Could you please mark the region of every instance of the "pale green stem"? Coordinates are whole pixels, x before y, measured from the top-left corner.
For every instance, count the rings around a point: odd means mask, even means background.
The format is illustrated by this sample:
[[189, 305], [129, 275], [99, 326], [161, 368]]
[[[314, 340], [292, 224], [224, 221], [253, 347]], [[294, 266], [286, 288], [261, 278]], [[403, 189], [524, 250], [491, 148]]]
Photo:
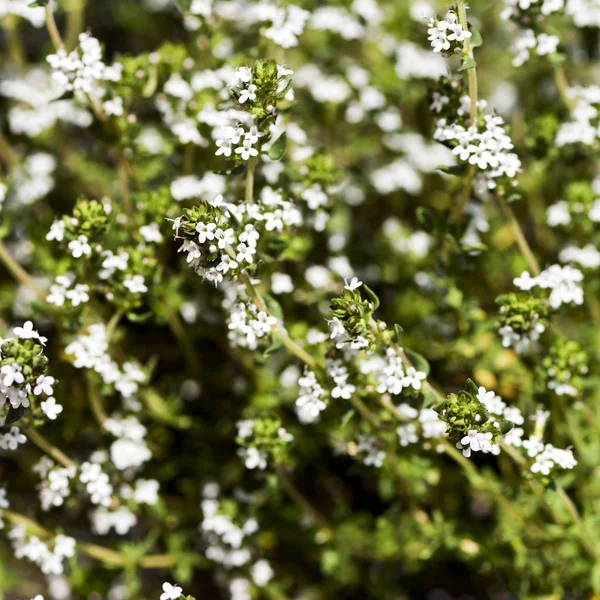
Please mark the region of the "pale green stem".
[[[173, 567], [176, 563], [176, 557], [169, 554], [157, 555], [149, 555], [138, 558], [124, 555], [117, 551], [98, 545], [76, 541], [76, 549], [80, 552], [98, 560], [109, 566], [118, 566], [122, 567], [131, 566], [138, 566], [142, 568], [153, 569], [161, 569]], [[45, 539], [56, 537], [51, 533], [33, 520], [23, 515], [12, 510], [1, 510], [1, 515], [12, 523], [25, 527], [29, 533]]]
[[563, 102], [571, 113], [576, 107], [576, 102], [569, 94], [569, 84], [564, 69], [562, 65], [554, 65], [554, 79], [561, 98]]
[[15, 279], [33, 291], [39, 299], [45, 302], [45, 294], [42, 289], [33, 279], [15, 260], [8, 251], [4, 245], [0, 242], [0, 260]]
[[506, 204], [503, 196], [498, 196], [498, 201], [503, 212], [510, 222], [512, 226], [516, 241], [522, 254], [534, 276], [538, 276], [540, 273], [540, 268], [536, 258], [535, 257], [519, 223], [510, 206]]
[[245, 187], [245, 202], [250, 205], [253, 201], [254, 189], [254, 176], [256, 163], [255, 159], [251, 158], [248, 163]]
[[[477, 118], [478, 83], [477, 80], [476, 68], [475, 67], [467, 69], [467, 73], [470, 101], [470, 116], [471, 124], [475, 126]], [[469, 31], [465, 0], [457, 0], [458, 15], [459, 23], [465, 31]], [[474, 60], [473, 50], [471, 46], [470, 39], [466, 38], [463, 43], [464, 52], [467, 57]]]
[[45, 18], [46, 26], [51, 40], [53, 44], [56, 49], [64, 48], [64, 43], [62, 39], [61, 35], [58, 29], [54, 16], [50, 7], [50, 5], [46, 5], [45, 10]]
[[56, 447], [34, 428], [30, 426], [27, 426], [23, 428], [24, 435], [35, 445], [58, 463], [66, 467], [71, 467], [76, 466], [76, 463], [60, 450]]

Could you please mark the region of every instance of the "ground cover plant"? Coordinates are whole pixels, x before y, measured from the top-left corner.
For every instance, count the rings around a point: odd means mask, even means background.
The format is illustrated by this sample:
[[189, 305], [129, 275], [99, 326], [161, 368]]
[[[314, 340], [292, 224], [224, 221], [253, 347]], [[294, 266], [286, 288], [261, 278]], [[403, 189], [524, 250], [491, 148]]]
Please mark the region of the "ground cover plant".
[[600, 35], [599, 0], [416, 1], [396, 0], [279, 1], [236, 0], [0, 0], [0, 597], [9, 600], [127, 599], [340, 600], [600, 598], [600, 276]]

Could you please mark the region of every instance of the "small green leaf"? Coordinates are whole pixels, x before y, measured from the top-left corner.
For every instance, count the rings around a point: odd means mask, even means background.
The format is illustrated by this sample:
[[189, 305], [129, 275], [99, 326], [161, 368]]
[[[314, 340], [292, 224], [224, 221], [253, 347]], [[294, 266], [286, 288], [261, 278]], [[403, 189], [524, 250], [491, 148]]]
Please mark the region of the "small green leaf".
[[25, 406], [21, 405], [17, 408], [11, 407], [6, 417], [5, 424], [8, 425], [12, 424], [20, 420], [23, 416], [25, 411]]
[[500, 427], [502, 434], [506, 434], [507, 433], [514, 427], [514, 423], [511, 421], [507, 419], [500, 419], [499, 421]]
[[287, 144], [287, 133], [285, 132], [276, 140], [275, 140], [268, 151], [267, 155], [271, 160], [276, 161], [280, 160], [283, 156], [285, 152]]
[[33, 2], [29, 3], [29, 7], [33, 8], [38, 7], [44, 7], [48, 5], [50, 0], [34, 0]]
[[339, 428], [343, 430], [354, 416], [355, 415], [355, 411], [351, 408], [343, 417]]
[[473, 380], [469, 378], [466, 382], [465, 389], [471, 394], [476, 397], [478, 393], [478, 387]]
[[127, 319], [132, 322], [137, 323], [142, 323], [146, 322], [152, 318], [152, 313], [150, 312], [141, 313], [129, 312], [127, 315]]
[[465, 57], [458, 71], [461, 72], [471, 69], [475, 68], [477, 64], [475, 60], [473, 58], [469, 57]]
[[472, 48], [476, 48], [482, 46], [483, 42], [482, 36], [478, 29], [474, 27], [471, 23], [468, 23], [468, 28], [470, 33], [472, 34], [470, 40], [470, 44]]
[[283, 311], [278, 301], [269, 294], [264, 294], [264, 300], [267, 307], [268, 313], [276, 318], [280, 321], [283, 321]]
[[378, 309], [380, 305], [380, 301], [377, 295], [365, 284], [363, 284], [363, 288], [365, 291], [366, 295], [372, 304], [373, 306], [373, 310], [377, 310]]
[[268, 358], [279, 349], [282, 345], [282, 341], [280, 336], [274, 335], [273, 340], [271, 344], [263, 353], [263, 358]]
[[396, 341], [400, 341], [401, 337], [401, 333], [402, 334], [404, 330], [403, 329], [400, 325], [396, 324], [394, 324], [394, 330], [396, 338]]
[[292, 80], [289, 80], [286, 85], [281, 91], [276, 94], [276, 98], [279, 99], [283, 99], [286, 95], [290, 89], [292, 85]]
[[406, 355], [412, 364], [418, 371], [422, 371], [428, 376], [430, 372], [430, 366], [426, 358], [420, 354], [411, 350], [405, 350]]
[[505, 201], [507, 204], [511, 204], [519, 201], [523, 199], [523, 195], [517, 192], [513, 193], [509, 194]]

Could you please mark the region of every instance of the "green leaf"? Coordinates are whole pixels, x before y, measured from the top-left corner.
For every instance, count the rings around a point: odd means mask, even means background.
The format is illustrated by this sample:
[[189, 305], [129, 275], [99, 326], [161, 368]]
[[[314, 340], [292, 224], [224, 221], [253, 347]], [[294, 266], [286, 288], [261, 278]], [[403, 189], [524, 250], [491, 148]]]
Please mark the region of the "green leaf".
[[478, 392], [478, 387], [473, 380], [469, 378], [470, 379], [467, 379], [465, 387], [467, 391], [475, 397], [477, 396]]
[[394, 330], [396, 338], [396, 341], [400, 341], [401, 337], [401, 333], [402, 334], [404, 330], [403, 329], [400, 325], [396, 324], [394, 324]]
[[285, 152], [287, 144], [287, 133], [285, 132], [276, 140], [275, 140], [268, 151], [267, 155], [271, 160], [276, 161], [280, 160], [283, 156]]
[[28, 6], [32, 8], [37, 7], [44, 7], [48, 5], [50, 0], [35, 0], [28, 5]]
[[469, 57], [465, 57], [458, 71], [461, 72], [471, 69], [475, 68], [477, 64], [475, 60], [473, 58]]
[[280, 321], [283, 321], [283, 311], [278, 301], [269, 294], [264, 294], [264, 300], [267, 307], [268, 313], [276, 318]]
[[430, 371], [430, 366], [426, 358], [420, 354], [414, 351], [410, 350], [405, 350], [405, 353], [414, 367], [419, 371], [425, 372], [426, 375], [429, 375]]
[[468, 23], [468, 31], [472, 34], [470, 40], [470, 44], [472, 48], [476, 48], [482, 46], [483, 42], [482, 36], [478, 29], [474, 27], [471, 23]]
[[509, 194], [505, 201], [507, 204], [511, 204], [519, 201], [523, 199], [523, 195], [517, 192], [513, 193]]
[[11, 407], [6, 417], [5, 424], [8, 425], [12, 424], [20, 420], [23, 416], [25, 411], [25, 406], [21, 405], [17, 408]]
[[274, 334], [272, 344], [263, 352], [263, 358], [268, 358], [279, 349], [282, 345], [282, 341], [280, 336]]
[[141, 313], [129, 312], [127, 315], [127, 319], [132, 322], [137, 323], [142, 323], [146, 322], [152, 318], [152, 313], [150, 312]]
[[342, 430], [344, 429], [353, 417], [355, 414], [355, 410], [351, 409], [344, 415], [341, 421], [340, 428]]
[[380, 301], [377, 295], [365, 284], [363, 284], [363, 288], [365, 291], [366, 295], [372, 304], [373, 306], [373, 310], [377, 310], [378, 309], [380, 305]]
[[279, 99], [283, 99], [286, 95], [292, 86], [292, 80], [288, 80], [287, 84], [286, 85], [281, 91], [276, 94], [276, 98]]
[[502, 434], [506, 434], [507, 433], [514, 427], [514, 423], [511, 421], [507, 419], [500, 419], [499, 421], [500, 427]]
[[448, 175], [461, 176], [465, 174], [469, 166], [465, 163], [461, 163], [451, 166], [447, 166], [443, 165], [437, 166], [436, 169]]

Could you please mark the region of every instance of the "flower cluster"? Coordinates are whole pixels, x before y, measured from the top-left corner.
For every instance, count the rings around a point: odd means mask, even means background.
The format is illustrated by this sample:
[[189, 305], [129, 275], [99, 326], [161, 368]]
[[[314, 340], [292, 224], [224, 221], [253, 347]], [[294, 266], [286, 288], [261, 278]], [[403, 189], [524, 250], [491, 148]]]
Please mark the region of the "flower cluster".
[[216, 155], [222, 155], [233, 160], [247, 161], [258, 156], [260, 148], [270, 137], [270, 129], [274, 125], [277, 115], [276, 109], [277, 103], [288, 95], [291, 89], [289, 77], [293, 72], [283, 66], [279, 66], [273, 61], [259, 61], [252, 67], [239, 67], [235, 73], [235, 82], [231, 89], [239, 110], [232, 110], [227, 113], [228, 122], [213, 132], [217, 148]]
[[537, 277], [532, 277], [529, 272], [524, 272], [518, 277], [514, 279], [515, 286], [521, 290], [529, 292], [534, 289], [545, 290], [549, 291], [547, 298], [550, 307], [555, 310], [563, 305], [572, 303], [576, 305], [583, 305], [583, 290], [580, 284], [583, 280], [583, 275], [581, 271], [568, 265], [564, 266], [557, 265], [553, 265], [542, 271]]
[[464, 29], [462, 25], [458, 22], [458, 17], [454, 11], [448, 11], [444, 20], [438, 20], [434, 18], [430, 19], [428, 33], [430, 42], [434, 52], [438, 53], [443, 52], [451, 53], [457, 50], [462, 51], [464, 40], [472, 37], [472, 33]]
[[[28, 321], [21, 327], [16, 327], [12, 330], [16, 337], [4, 339], [0, 346], [0, 394], [10, 407], [6, 417], [6, 424], [13, 423], [22, 417], [25, 409], [30, 407], [32, 402], [36, 402], [40, 397], [47, 396], [46, 400], [40, 402], [40, 407], [43, 412], [47, 410], [51, 418], [56, 418], [54, 412], [62, 409], [56, 409], [56, 402], [53, 396], [55, 378], [46, 374], [48, 361], [43, 352], [43, 347], [48, 341], [34, 329], [32, 321]], [[7, 441], [4, 442], [9, 446], [14, 446]]]
[[48, 574], [61, 575], [64, 571], [64, 564], [65, 560], [75, 555], [75, 540], [69, 536], [59, 535], [53, 539], [51, 544], [47, 544], [37, 536], [28, 536], [25, 526], [15, 526], [10, 531], [8, 535], [13, 545], [16, 558], [25, 558], [39, 566], [43, 573]]
[[124, 399], [129, 399], [137, 393], [140, 384], [146, 380], [146, 375], [137, 363], [133, 361], [124, 362], [121, 367], [108, 353], [109, 342], [105, 325], [98, 323], [88, 326], [87, 333], [79, 334], [65, 349], [65, 353], [71, 356], [75, 367], [79, 369], [91, 369], [99, 375], [103, 383], [119, 392]]
[[295, 438], [281, 425], [281, 421], [277, 419], [246, 419], [237, 422], [237, 440], [241, 447], [238, 450], [238, 454], [242, 458], [247, 469], [256, 469], [263, 470], [267, 468], [267, 461], [271, 456], [275, 465], [286, 461], [288, 444]]
[[566, 122], [561, 125], [557, 133], [556, 140], [556, 144], [560, 147], [571, 144], [580, 144], [588, 146], [596, 146], [600, 137], [600, 86], [590, 86], [588, 87], [573, 87], [568, 90], [568, 94], [572, 99], [575, 104], [575, 108], [571, 113], [571, 120]]
[[[458, 121], [449, 121], [445, 118], [440, 118], [437, 123], [434, 139], [452, 148], [452, 153], [462, 161], [475, 166], [481, 171], [481, 186], [485, 189], [495, 189], [498, 185], [498, 181], [506, 180], [511, 184], [521, 169], [521, 162], [518, 156], [513, 151], [513, 143], [505, 128], [504, 120], [500, 116], [492, 114], [480, 114], [476, 125], [471, 124], [467, 125], [464, 120], [469, 113], [470, 99], [467, 95], [460, 98], [460, 108], [457, 114], [462, 115], [462, 124]], [[433, 106], [435, 111], [437, 107], [441, 109], [450, 102], [448, 96], [441, 96]], [[483, 111], [486, 106], [485, 101], [478, 101], [478, 111]], [[444, 114], [449, 110], [444, 108]]]
[[122, 66], [118, 63], [108, 66], [103, 62], [102, 51], [99, 41], [88, 33], [81, 33], [78, 38], [79, 47], [69, 53], [61, 47], [55, 53], [48, 56], [47, 60], [53, 70], [53, 79], [67, 91], [80, 91], [85, 94], [94, 95], [99, 95], [102, 88], [102, 82], [108, 81], [117, 82], [121, 79]]

